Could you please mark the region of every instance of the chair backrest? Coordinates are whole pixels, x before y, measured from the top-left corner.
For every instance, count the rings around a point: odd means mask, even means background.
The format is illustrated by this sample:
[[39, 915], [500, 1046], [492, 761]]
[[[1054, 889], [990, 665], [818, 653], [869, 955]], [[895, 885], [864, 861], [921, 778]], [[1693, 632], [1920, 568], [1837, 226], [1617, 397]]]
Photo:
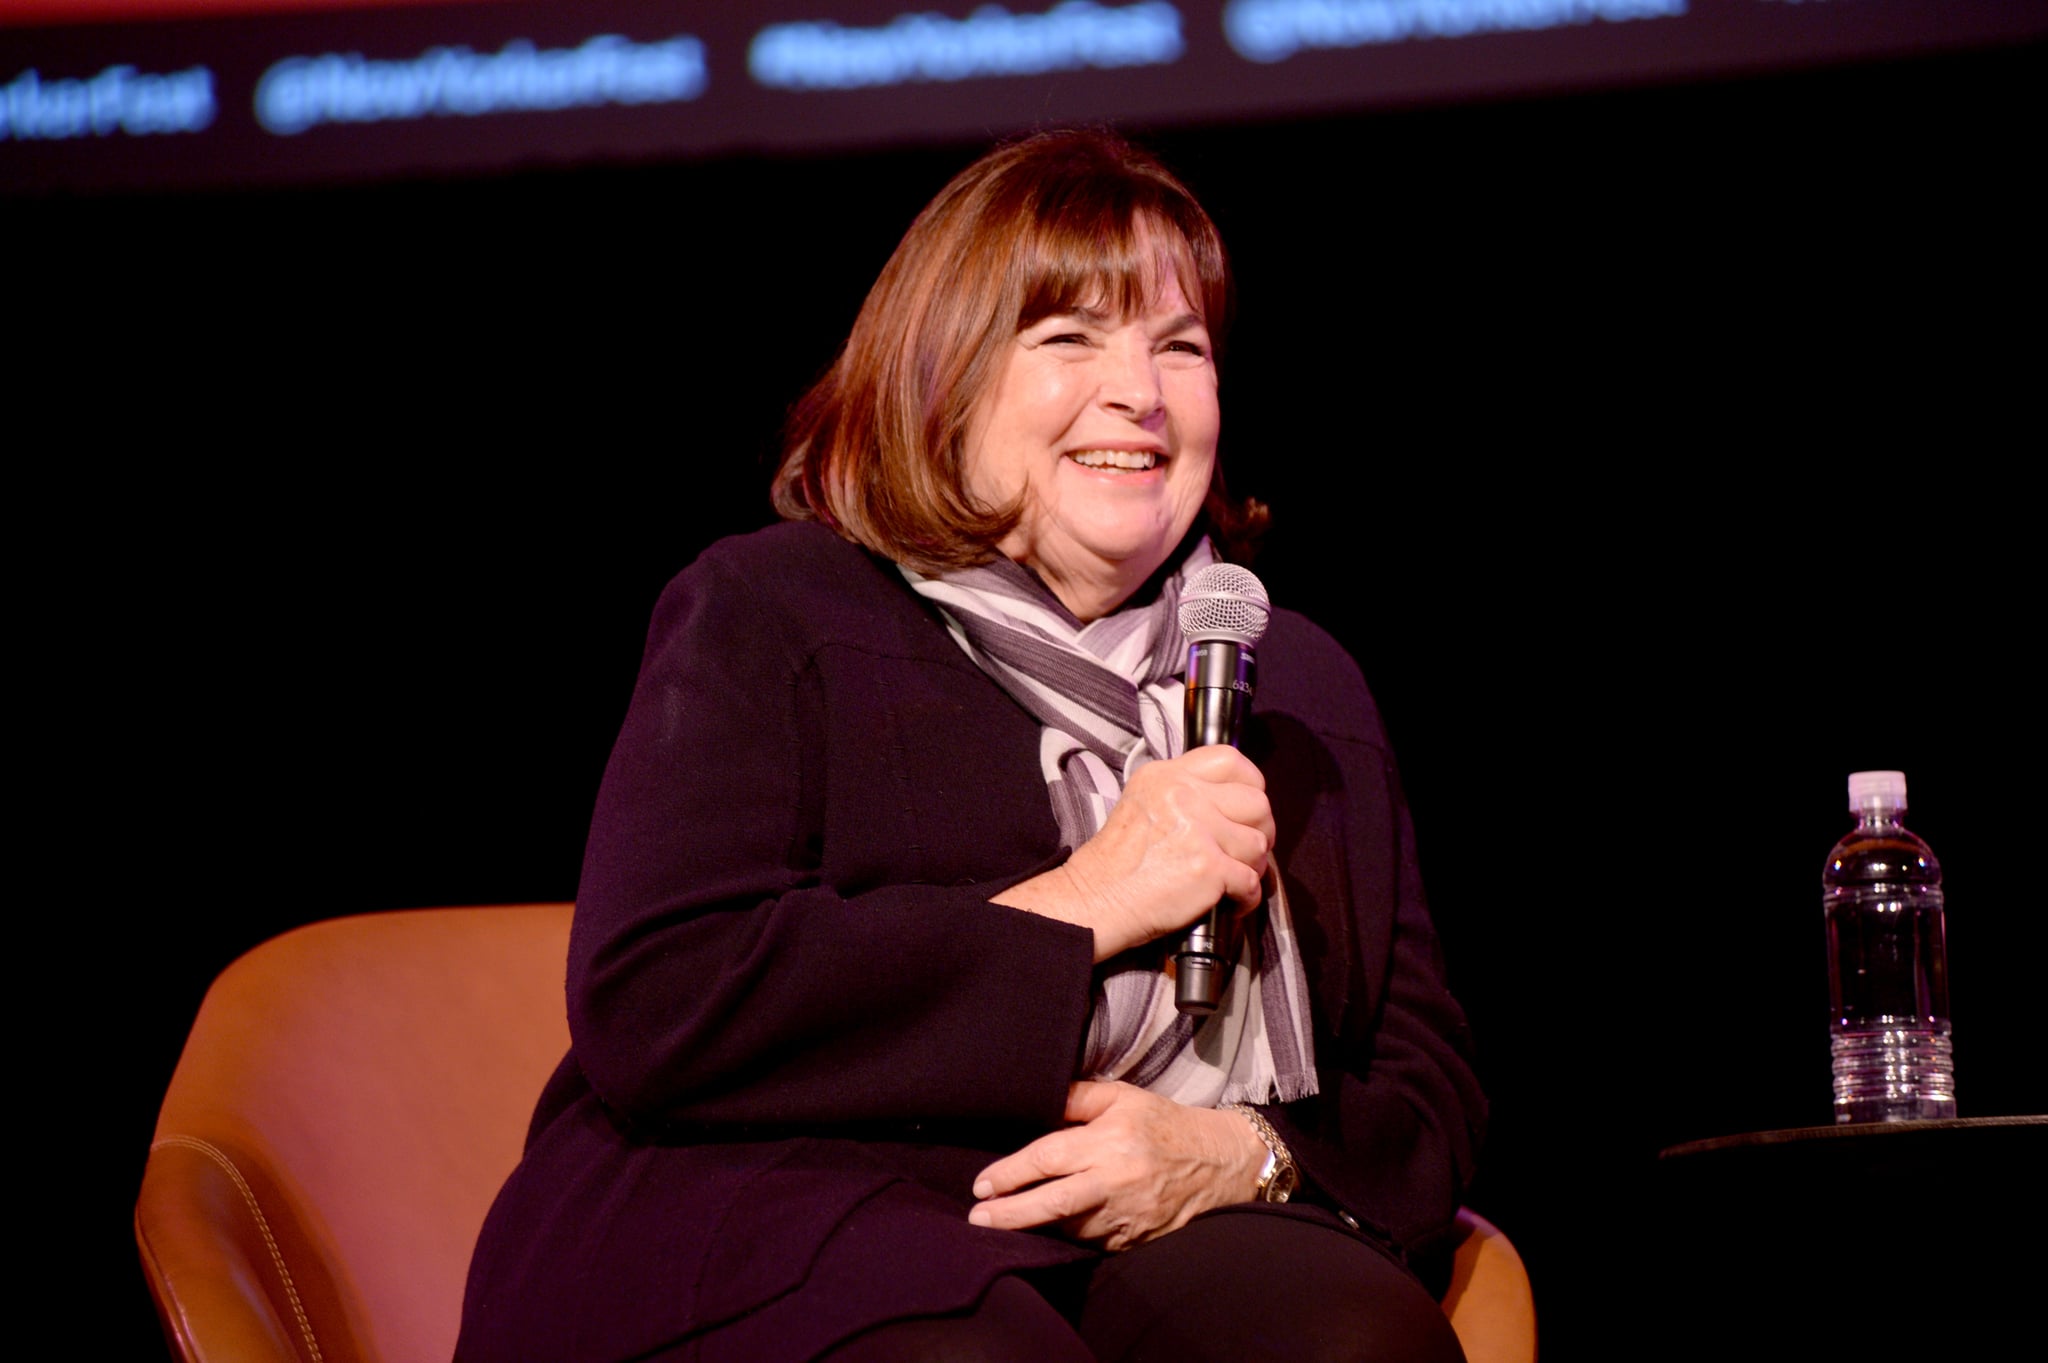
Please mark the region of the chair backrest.
[[[567, 1048], [564, 986], [569, 904], [422, 910], [322, 921], [263, 943], [225, 970], [205, 998], [163, 1104], [136, 1211], [136, 1232], [146, 1275], [173, 1347], [190, 1363], [445, 1363], [453, 1353], [469, 1256], [494, 1194], [517, 1160], [538, 1091]], [[1467, 1210], [1459, 1215], [1467, 1230], [1444, 1306], [1471, 1363], [1534, 1363], [1534, 1304], [1519, 1256], [1499, 1230]]]
[[302, 1363], [446, 1363], [453, 1352], [467, 1263], [490, 1201], [516, 1162], [539, 1089], [567, 1049], [564, 985], [569, 905], [394, 912], [320, 922], [267, 941], [228, 967], [206, 995], [162, 1107], [136, 1210], [136, 1233], [146, 1274], [172, 1344], [187, 1360], [298, 1360]]

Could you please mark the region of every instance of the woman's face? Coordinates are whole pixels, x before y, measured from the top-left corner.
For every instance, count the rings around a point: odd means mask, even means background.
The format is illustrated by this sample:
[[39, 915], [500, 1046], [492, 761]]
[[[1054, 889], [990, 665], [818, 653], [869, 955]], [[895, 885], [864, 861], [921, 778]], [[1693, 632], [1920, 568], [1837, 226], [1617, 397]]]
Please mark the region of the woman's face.
[[992, 385], [969, 420], [965, 450], [966, 485], [985, 505], [1006, 506], [1022, 497], [1022, 518], [998, 548], [1036, 571], [1076, 616], [1088, 621], [1114, 610], [1158, 568], [1192, 525], [1211, 482], [1220, 428], [1216, 374], [1208, 329], [1185, 298], [1172, 269], [1161, 269], [1163, 287], [1138, 316], [1112, 316], [1084, 307], [1038, 320], [1016, 335]]

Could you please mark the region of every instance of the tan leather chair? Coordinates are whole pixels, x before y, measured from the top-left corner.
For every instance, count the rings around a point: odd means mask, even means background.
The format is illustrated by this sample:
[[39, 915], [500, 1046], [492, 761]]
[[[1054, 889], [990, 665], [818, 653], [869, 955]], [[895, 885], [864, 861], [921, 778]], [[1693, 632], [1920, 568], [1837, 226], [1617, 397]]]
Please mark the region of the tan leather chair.
[[1531, 1285], [1520, 1255], [1504, 1233], [1470, 1208], [1460, 1208], [1457, 1219], [1467, 1232], [1455, 1255], [1452, 1280], [1442, 1303], [1470, 1363], [1533, 1363], [1536, 1358], [1536, 1316]]
[[[162, 1107], [135, 1215], [142, 1262], [169, 1339], [182, 1359], [203, 1363], [447, 1363], [453, 1350], [469, 1252], [497, 1188], [517, 1160], [538, 1090], [567, 1047], [563, 986], [570, 905], [406, 911], [333, 920], [300, 928], [260, 945], [224, 971], [204, 1000]], [[1472, 1363], [1526, 1363], [1534, 1358], [1534, 1302], [1518, 1255], [1496, 1228], [1465, 1211], [1469, 1229], [1445, 1306]]]

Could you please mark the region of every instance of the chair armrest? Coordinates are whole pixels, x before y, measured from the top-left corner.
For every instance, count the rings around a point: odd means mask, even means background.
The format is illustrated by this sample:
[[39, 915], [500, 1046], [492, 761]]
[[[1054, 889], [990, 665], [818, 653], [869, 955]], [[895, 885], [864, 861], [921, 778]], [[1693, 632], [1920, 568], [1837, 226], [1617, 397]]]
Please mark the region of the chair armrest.
[[1455, 1253], [1451, 1284], [1442, 1303], [1470, 1363], [1534, 1363], [1536, 1356], [1536, 1322], [1532, 1288], [1522, 1258], [1503, 1232], [1473, 1211], [1461, 1208], [1456, 1219], [1467, 1233]]

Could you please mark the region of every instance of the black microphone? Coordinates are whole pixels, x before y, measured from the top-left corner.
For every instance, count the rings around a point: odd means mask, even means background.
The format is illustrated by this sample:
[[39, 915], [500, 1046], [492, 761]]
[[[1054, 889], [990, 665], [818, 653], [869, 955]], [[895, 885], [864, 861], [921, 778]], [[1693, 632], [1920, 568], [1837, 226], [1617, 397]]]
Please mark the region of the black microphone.
[[[1190, 641], [1184, 730], [1187, 749], [1214, 744], [1239, 745], [1253, 696], [1256, 672], [1254, 647], [1267, 628], [1270, 615], [1269, 597], [1257, 577], [1241, 567], [1217, 562], [1197, 572], [1184, 590], [1177, 615], [1181, 630]], [[1176, 958], [1176, 1006], [1182, 1014], [1209, 1015], [1217, 1009], [1234, 963], [1226, 954], [1228, 917], [1235, 907], [1226, 897], [1200, 923], [1192, 925]]]

